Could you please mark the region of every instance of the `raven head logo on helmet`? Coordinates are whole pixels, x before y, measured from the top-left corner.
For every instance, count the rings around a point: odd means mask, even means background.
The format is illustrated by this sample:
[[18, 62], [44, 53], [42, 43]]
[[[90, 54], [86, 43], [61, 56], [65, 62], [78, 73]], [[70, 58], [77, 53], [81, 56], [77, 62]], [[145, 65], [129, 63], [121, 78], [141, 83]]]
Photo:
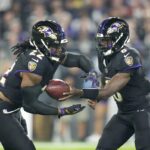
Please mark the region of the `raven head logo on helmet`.
[[31, 45], [35, 46], [38, 50], [39, 50], [47, 57], [51, 60], [59, 62], [61, 57], [62, 57], [65, 52], [65, 50], [64, 46], [68, 41], [65, 36], [65, 33], [63, 29], [59, 24], [54, 21], [50, 20], [45, 20], [47, 21], [40, 21], [33, 25], [32, 30], [32, 37], [30, 41]]
[[42, 33], [44, 37], [50, 37], [52, 39], [56, 40], [57, 38], [57, 36], [53, 33], [52, 29], [46, 26], [41, 26], [36, 29], [38, 29], [40, 33]]
[[102, 21], [98, 27], [98, 32], [97, 30], [96, 38], [98, 45], [98, 52], [102, 52], [104, 56], [109, 56], [116, 52], [120, 51], [120, 50], [129, 40], [129, 27], [126, 21], [117, 17], [109, 17], [109, 18]]

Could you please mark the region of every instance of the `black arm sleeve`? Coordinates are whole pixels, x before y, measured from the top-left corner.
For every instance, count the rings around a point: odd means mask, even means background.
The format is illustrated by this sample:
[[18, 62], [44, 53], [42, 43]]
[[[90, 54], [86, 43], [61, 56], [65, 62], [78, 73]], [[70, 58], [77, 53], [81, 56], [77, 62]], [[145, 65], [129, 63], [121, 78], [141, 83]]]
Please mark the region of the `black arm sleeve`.
[[85, 98], [94, 100], [98, 97], [99, 91], [99, 89], [83, 89], [83, 95], [81, 95], [81, 98]]
[[36, 86], [22, 88], [23, 102], [23, 106], [24, 110], [30, 113], [36, 114], [47, 115], [58, 115], [58, 108], [54, 107], [51, 106], [38, 100], [38, 98], [42, 91], [41, 90], [42, 86], [41, 88], [41, 85], [34, 85]]
[[85, 72], [87, 73], [92, 70], [93, 66], [91, 61], [89, 60], [90, 59], [80, 54], [71, 53], [67, 53], [66, 56], [66, 57], [62, 65], [66, 66], [67, 67], [77, 67], [81, 69]]

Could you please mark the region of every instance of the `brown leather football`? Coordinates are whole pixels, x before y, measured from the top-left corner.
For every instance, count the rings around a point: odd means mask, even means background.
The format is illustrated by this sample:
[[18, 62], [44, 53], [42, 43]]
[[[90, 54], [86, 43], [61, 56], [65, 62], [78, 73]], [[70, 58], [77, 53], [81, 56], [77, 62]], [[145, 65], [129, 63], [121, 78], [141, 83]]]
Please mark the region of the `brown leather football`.
[[57, 100], [60, 98], [66, 97], [62, 94], [65, 92], [69, 92], [70, 90], [70, 86], [64, 81], [60, 79], [53, 79], [51, 80], [50, 80], [48, 84], [45, 89], [45, 90], [49, 96]]

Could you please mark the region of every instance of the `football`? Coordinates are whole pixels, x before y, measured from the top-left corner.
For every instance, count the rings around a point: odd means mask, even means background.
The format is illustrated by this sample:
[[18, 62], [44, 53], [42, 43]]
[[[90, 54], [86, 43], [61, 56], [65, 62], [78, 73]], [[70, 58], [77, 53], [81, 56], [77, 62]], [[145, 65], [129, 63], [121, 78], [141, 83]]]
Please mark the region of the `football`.
[[65, 81], [58, 79], [53, 79], [51, 80], [50, 80], [48, 84], [45, 89], [45, 90], [49, 96], [55, 99], [56, 100], [58, 100], [59, 98], [63, 98], [66, 97], [62, 94], [65, 92], [69, 92], [70, 91], [70, 87]]

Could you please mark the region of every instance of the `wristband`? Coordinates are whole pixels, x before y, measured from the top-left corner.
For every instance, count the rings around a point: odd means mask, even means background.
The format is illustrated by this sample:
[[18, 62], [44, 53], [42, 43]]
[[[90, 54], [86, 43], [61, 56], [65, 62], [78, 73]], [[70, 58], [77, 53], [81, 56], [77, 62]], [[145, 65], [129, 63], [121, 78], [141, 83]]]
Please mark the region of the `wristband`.
[[99, 89], [95, 88], [95, 89], [90, 88], [92, 89], [83, 89], [83, 96], [82, 94], [81, 98], [96, 99], [97, 98], [99, 93]]

